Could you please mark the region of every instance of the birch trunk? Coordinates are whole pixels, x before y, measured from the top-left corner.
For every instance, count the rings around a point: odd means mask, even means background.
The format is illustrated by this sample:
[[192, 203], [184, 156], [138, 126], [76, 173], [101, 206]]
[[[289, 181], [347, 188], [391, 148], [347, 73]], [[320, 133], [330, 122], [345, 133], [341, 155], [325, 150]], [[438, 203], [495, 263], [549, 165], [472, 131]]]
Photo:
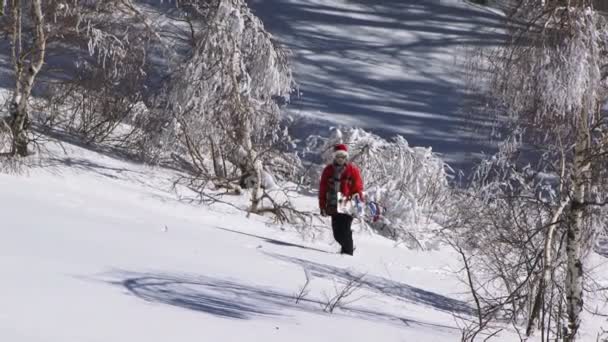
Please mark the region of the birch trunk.
[[[29, 101], [34, 83], [35, 79], [43, 65], [45, 57], [46, 43], [46, 38], [44, 28], [44, 21], [42, 10], [41, 0], [31, 0], [31, 16], [34, 24], [33, 41], [33, 45], [30, 51], [24, 51], [22, 43], [22, 0], [12, 0], [11, 5], [12, 13], [14, 21], [12, 36], [12, 51], [16, 82], [11, 105], [11, 127], [13, 138], [12, 152], [14, 155], [27, 156], [28, 141], [26, 124], [29, 119]], [[30, 56], [29, 62], [25, 62], [28, 56]]]
[[[536, 321], [539, 317], [543, 303], [546, 290], [546, 286], [550, 283], [553, 266], [553, 246], [555, 239], [556, 232], [559, 220], [567, 206], [570, 204], [570, 200], [564, 199], [554, 213], [549, 224], [548, 231], [545, 239], [543, 255], [543, 273], [539, 283], [538, 291], [534, 301], [533, 306], [526, 331], [526, 336], [530, 336], [534, 333], [534, 329]], [[560, 178], [559, 194], [563, 196], [563, 182], [565, 175], [566, 168], [565, 163], [566, 162], [562, 147], [561, 167]]]
[[568, 204], [571, 202], [567, 201], [563, 201], [560, 206], [554, 214], [551, 221], [547, 235], [545, 240], [543, 258], [543, 274], [540, 280], [537, 294], [534, 301], [532, 311], [529, 319], [526, 331], [526, 336], [531, 336], [534, 332], [535, 323], [539, 316], [543, 303], [544, 296], [547, 284], [550, 284], [551, 278], [551, 272], [553, 268], [553, 246], [555, 239], [555, 235], [557, 226], [557, 222]]
[[586, 160], [586, 153], [588, 145], [588, 139], [586, 127], [587, 123], [587, 114], [585, 110], [581, 116], [577, 135], [577, 139], [574, 151], [574, 168], [572, 176], [572, 184], [573, 188], [572, 197], [572, 201], [566, 241], [567, 265], [566, 294], [566, 302], [568, 318], [568, 335], [565, 340], [571, 342], [576, 341], [577, 332], [580, 325], [580, 314], [583, 308], [583, 271], [581, 249], [584, 212], [584, 203], [587, 184], [586, 176], [588, 169], [588, 163]]
[[255, 179], [255, 184], [251, 190], [251, 205], [249, 212], [257, 212], [260, 203], [262, 164], [258, 159], [258, 155], [253, 146], [253, 137], [251, 117], [247, 112], [250, 108], [244, 104], [244, 100], [236, 87], [239, 83], [238, 77], [242, 76], [244, 67], [241, 63], [240, 43], [236, 40], [232, 40], [232, 58], [230, 62], [231, 78], [231, 83], [235, 86], [234, 93], [236, 106], [235, 111], [240, 120], [236, 130], [236, 138], [237, 144], [245, 151], [245, 160], [240, 160], [242, 174], [254, 175]]

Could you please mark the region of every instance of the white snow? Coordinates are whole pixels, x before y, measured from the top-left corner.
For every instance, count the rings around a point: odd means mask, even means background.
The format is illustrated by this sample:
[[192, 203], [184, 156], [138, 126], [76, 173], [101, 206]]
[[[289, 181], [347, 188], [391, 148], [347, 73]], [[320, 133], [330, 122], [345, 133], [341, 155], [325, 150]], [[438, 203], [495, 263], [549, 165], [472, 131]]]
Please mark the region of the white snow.
[[[300, 342], [347, 341], [460, 341], [460, 333], [455, 315], [469, 315], [471, 306], [466, 287], [457, 277], [458, 257], [446, 247], [436, 251], [413, 251], [361, 230], [355, 223], [355, 257], [338, 255], [329, 227], [314, 241], [304, 240], [290, 227], [273, 225], [269, 217], [251, 216], [223, 204], [208, 207], [197, 204], [195, 193], [168, 191], [177, 173], [164, 169], [147, 167], [74, 146], [51, 144], [24, 176], [0, 174], [0, 340], [13, 342], [228, 341]], [[401, 132], [415, 146], [430, 146], [458, 162], [465, 154], [487, 148], [484, 144], [470, 141], [462, 133], [463, 117], [456, 113], [462, 99], [462, 78], [453, 56], [463, 56], [464, 45], [495, 44], [499, 14], [455, 0], [385, 0], [376, 2], [359, 0], [251, 0], [267, 26], [296, 51], [296, 70], [304, 95], [290, 110], [303, 114], [309, 121], [352, 124], [388, 135]], [[365, 274], [353, 301], [331, 313], [323, 312], [323, 303], [348, 281]], [[604, 320], [585, 317], [583, 340], [593, 340]], [[307, 297], [296, 305], [294, 296], [305, 282], [305, 270], [312, 276]], [[520, 340], [508, 325], [493, 341]], [[316, 208], [316, 198], [303, 196], [295, 200], [300, 208]], [[598, 274], [604, 267], [604, 258], [594, 254]], [[223, 198], [238, 204], [244, 198]], [[10, 70], [0, 64], [0, 76]]]
[[[356, 234], [356, 255], [352, 257], [337, 254], [328, 229], [317, 241], [303, 241], [291, 228], [274, 226], [264, 217], [245, 218], [243, 213], [226, 207], [207, 207], [187, 203], [188, 195], [183, 193], [181, 200], [167, 189], [176, 175], [166, 170], [149, 168], [64, 144], [68, 156], [58, 147], [50, 147], [50, 157], [41, 157], [26, 176], [0, 174], [0, 206], [3, 210], [0, 228], [0, 303], [0, 335], [3, 341], [243, 341], [333, 341], [345, 339], [351, 341], [438, 341], [457, 340], [459, 333], [452, 315], [469, 311], [465, 289], [455, 277], [456, 259], [449, 251], [417, 252], [394, 246], [392, 241], [362, 233]], [[361, 274], [365, 274], [362, 287], [352, 296], [357, 300], [330, 314], [321, 309], [326, 296]], [[305, 281], [304, 268], [311, 274], [310, 295], [296, 305], [294, 295]], [[298, 200], [314, 202], [314, 198]]]
[[[3, 341], [22, 342], [54, 341], [71, 342], [94, 341], [336, 341], [458, 341], [460, 332], [454, 314], [470, 318], [470, 297], [455, 272], [459, 267], [458, 257], [446, 247], [432, 252], [409, 250], [381, 237], [364, 232], [355, 223], [355, 257], [339, 255], [328, 228], [314, 241], [304, 240], [290, 227], [273, 225], [269, 217], [253, 216], [249, 218], [231, 206], [216, 205], [208, 207], [189, 202], [195, 195], [182, 191], [179, 195], [167, 190], [177, 175], [174, 171], [139, 165], [63, 143], [61, 148], [55, 144], [47, 145], [48, 151], [36, 159], [26, 175], [0, 174], [0, 275], [0, 336]], [[343, 307], [330, 314], [323, 311], [323, 304], [350, 280], [362, 276], [361, 286]], [[605, 320], [585, 317], [583, 339], [594, 337]], [[310, 292], [300, 303], [295, 304], [295, 294], [305, 282], [305, 271], [311, 275]], [[605, 266], [605, 258], [595, 254], [593, 272], [601, 276]], [[518, 340], [509, 326], [492, 341]], [[299, 207], [315, 208], [316, 198], [303, 196], [297, 199]], [[223, 198], [238, 205], [244, 198]], [[603, 302], [598, 299], [589, 302], [592, 307]]]

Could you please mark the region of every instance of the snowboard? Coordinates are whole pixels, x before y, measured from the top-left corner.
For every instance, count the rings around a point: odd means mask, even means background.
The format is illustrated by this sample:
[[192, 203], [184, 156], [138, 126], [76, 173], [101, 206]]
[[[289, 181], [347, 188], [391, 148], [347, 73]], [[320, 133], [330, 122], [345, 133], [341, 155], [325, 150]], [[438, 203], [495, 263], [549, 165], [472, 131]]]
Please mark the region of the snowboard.
[[380, 219], [383, 212], [383, 208], [376, 203], [372, 201], [364, 202], [358, 196], [354, 196], [350, 199], [346, 199], [342, 193], [338, 193], [338, 201], [337, 212], [342, 214], [346, 214], [357, 218], [364, 219], [362, 218], [370, 219], [375, 222]]

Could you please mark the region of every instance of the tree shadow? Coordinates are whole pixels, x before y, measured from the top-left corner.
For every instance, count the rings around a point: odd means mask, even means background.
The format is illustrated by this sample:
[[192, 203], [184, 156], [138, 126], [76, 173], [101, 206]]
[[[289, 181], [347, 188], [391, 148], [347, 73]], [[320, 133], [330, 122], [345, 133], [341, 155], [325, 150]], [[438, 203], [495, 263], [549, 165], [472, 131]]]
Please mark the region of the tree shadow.
[[121, 272], [117, 274], [122, 280], [109, 282], [124, 287], [131, 294], [145, 301], [173, 306], [226, 318], [241, 319], [250, 319], [256, 316], [278, 316], [277, 310], [284, 302], [288, 302], [289, 297], [278, 292], [249, 286], [230, 281], [201, 276], [138, 273], [126, 272]]
[[[370, 290], [373, 292], [418, 305], [421, 305], [445, 312], [470, 315], [474, 313], [472, 307], [465, 302], [447, 297], [443, 295], [377, 276], [370, 275], [366, 275], [361, 279], [362, 287]], [[362, 274], [354, 271], [298, 258], [272, 253], [265, 252], [265, 254], [277, 259], [287, 262], [295, 264], [308, 270], [310, 274], [318, 278], [335, 279], [337, 278], [344, 282], [354, 279], [360, 278]]]
[[[504, 17], [490, 11], [461, 3], [446, 3], [430, 0], [338, 0], [328, 3], [306, 0], [283, 1], [277, 0], [248, 0], [249, 4], [263, 21], [266, 27], [294, 52], [294, 72], [303, 96], [294, 99], [288, 109], [290, 113], [314, 117], [303, 130], [293, 130], [303, 138], [314, 132], [338, 124], [361, 127], [386, 138], [401, 134], [414, 146], [432, 146], [433, 150], [442, 154], [457, 168], [467, 165], [466, 155], [492, 150], [485, 137], [489, 132], [470, 129], [470, 118], [460, 110], [465, 97], [463, 61], [455, 57], [466, 58], [461, 50], [500, 46], [506, 42], [502, 30]], [[486, 117], [474, 117], [479, 121], [485, 121]]]
[[49, 157], [42, 162], [41, 167], [51, 167], [61, 165], [74, 169], [76, 169], [88, 172], [92, 172], [105, 177], [115, 179], [121, 178], [115, 174], [128, 173], [143, 175], [145, 173], [121, 167], [113, 167], [101, 164], [88, 159], [71, 157], [57, 158], [59, 157]]
[[116, 160], [123, 161], [135, 164], [143, 164], [136, 159], [132, 153], [124, 149], [106, 144], [87, 143], [78, 137], [61, 130], [43, 127], [35, 123], [32, 127], [34, 132], [43, 137], [43, 140], [52, 139], [64, 149], [63, 153], [49, 150], [43, 145], [39, 145], [42, 152], [45, 152], [44, 158], [41, 158], [38, 165], [33, 165], [45, 168], [52, 168], [58, 166], [65, 166], [69, 168], [96, 173], [105, 177], [115, 179], [120, 178], [115, 174], [130, 174], [145, 175], [141, 172], [123, 167], [112, 167], [90, 159], [71, 156], [65, 149], [63, 144], [70, 145]]
[[[34, 132], [45, 137], [54, 139], [61, 144], [64, 143], [114, 159], [141, 165], [148, 165], [135, 150], [106, 143], [87, 142], [79, 136], [73, 135], [63, 130], [54, 128], [46, 127], [39, 124], [32, 124]], [[180, 172], [184, 171], [189, 172], [194, 172], [189, 167], [188, 162], [182, 158], [174, 155], [172, 159], [159, 161], [157, 165], [164, 168]], [[69, 166], [74, 161], [69, 158], [56, 157], [54, 162], [59, 162], [64, 159], [63, 164]]]
[[[263, 317], [276, 317], [290, 315], [284, 311], [300, 311], [318, 314], [325, 314], [322, 309], [323, 302], [307, 297], [300, 300], [298, 304], [295, 303], [295, 294], [286, 293], [271, 288], [246, 284], [231, 280], [226, 280], [200, 275], [158, 273], [144, 273], [119, 270], [107, 274], [112, 280], [104, 280], [109, 284], [126, 289], [129, 294], [148, 302], [162, 304], [229, 319], [248, 320]], [[362, 308], [355, 305], [340, 308], [342, 313], [334, 312], [334, 315], [346, 314], [355, 318], [399, 324], [425, 326], [449, 330], [457, 329], [446, 325], [422, 321], [369, 309]]]
[[[84, 172], [114, 180], [122, 180], [137, 184], [147, 191], [147, 196], [166, 202], [172, 202], [183, 203], [182, 199], [177, 197], [172, 191], [173, 180], [163, 178], [160, 174], [155, 173], [155, 177], [151, 177], [152, 171], [148, 172], [141, 167], [146, 165], [181, 172], [185, 172], [176, 165], [177, 161], [173, 163], [168, 160], [157, 165], [150, 165], [138, 160], [132, 153], [124, 149], [105, 144], [88, 144], [80, 139], [61, 130], [45, 128], [33, 125], [35, 132], [47, 139], [51, 137], [53, 142], [59, 144], [64, 151], [56, 151], [41, 144], [40, 151], [45, 153], [34, 159], [28, 165], [33, 168], [42, 168], [46, 171], [59, 175], [66, 169]], [[85, 154], [81, 156], [75, 155], [65, 148], [64, 144], [71, 145], [107, 158], [107, 161], [97, 156]], [[161, 182], [171, 182], [164, 187]]]
[[332, 254], [330, 252], [312, 247], [291, 243], [261, 236], [253, 234], [238, 231], [220, 227], [214, 227], [217, 229], [237, 234], [243, 235], [260, 239], [267, 243], [279, 246], [290, 247], [319, 252], [328, 254]]
[[108, 144], [100, 144], [93, 142], [87, 142], [83, 138], [60, 129], [49, 127], [36, 123], [31, 125], [34, 132], [45, 137], [55, 139], [57, 142], [69, 144], [80, 148], [115, 159], [123, 160], [127, 160], [131, 162], [137, 162], [136, 156], [131, 152], [126, 149]]

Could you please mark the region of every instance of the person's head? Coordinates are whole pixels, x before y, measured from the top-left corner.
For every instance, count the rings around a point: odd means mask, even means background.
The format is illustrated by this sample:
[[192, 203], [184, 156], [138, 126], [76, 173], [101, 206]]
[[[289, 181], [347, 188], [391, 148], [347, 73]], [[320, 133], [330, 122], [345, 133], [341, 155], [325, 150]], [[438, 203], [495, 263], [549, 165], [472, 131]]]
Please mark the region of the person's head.
[[334, 162], [340, 165], [341, 165], [345, 164], [348, 158], [348, 147], [344, 144], [338, 144], [334, 146], [334, 150], [333, 154]]

